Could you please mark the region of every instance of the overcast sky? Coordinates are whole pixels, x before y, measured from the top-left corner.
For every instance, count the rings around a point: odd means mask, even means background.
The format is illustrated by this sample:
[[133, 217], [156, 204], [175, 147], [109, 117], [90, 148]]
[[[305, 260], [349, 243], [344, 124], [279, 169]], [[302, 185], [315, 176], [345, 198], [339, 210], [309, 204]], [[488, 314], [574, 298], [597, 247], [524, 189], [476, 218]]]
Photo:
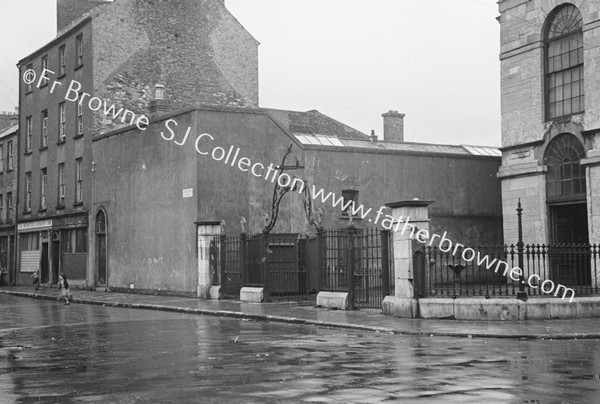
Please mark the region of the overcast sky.
[[[405, 113], [405, 141], [456, 144], [500, 145], [499, 25], [495, 18], [498, 14], [496, 0], [226, 0], [226, 5], [232, 13], [260, 43], [259, 52], [260, 106], [301, 111], [315, 109], [368, 134], [372, 129], [382, 135], [382, 113], [391, 109]], [[2, 0], [0, 7], [0, 36], [3, 40], [0, 64], [0, 110], [13, 110], [18, 103], [18, 76], [15, 64], [22, 58], [51, 40], [56, 34], [56, 0]]]

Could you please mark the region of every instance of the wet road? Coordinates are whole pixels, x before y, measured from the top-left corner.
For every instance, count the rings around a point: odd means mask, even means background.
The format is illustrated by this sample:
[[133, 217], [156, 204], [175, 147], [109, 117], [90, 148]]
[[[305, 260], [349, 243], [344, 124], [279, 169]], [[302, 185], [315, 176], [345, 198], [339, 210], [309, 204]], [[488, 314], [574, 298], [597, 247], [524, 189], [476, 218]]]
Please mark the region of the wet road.
[[600, 342], [596, 340], [554, 341], [532, 341], [450, 338], [423, 338], [371, 333], [360, 333], [303, 326], [265, 323], [170, 313], [74, 304], [67, 306], [54, 302], [0, 295], [0, 403], [222, 403], [305, 402], [345, 403], [349, 402], [516, 403], [592, 403], [600, 401]]

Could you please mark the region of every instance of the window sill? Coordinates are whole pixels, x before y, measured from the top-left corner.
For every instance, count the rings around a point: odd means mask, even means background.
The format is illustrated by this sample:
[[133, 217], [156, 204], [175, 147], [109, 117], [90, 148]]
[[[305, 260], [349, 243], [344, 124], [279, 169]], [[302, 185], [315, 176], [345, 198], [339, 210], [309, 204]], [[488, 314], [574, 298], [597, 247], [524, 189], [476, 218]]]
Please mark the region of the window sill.
[[84, 134], [80, 134], [73, 136], [73, 139], [76, 139], [83, 138]]
[[57, 210], [61, 210], [65, 208], [65, 205], [58, 205], [54, 208]]
[[43, 146], [39, 148], [39, 151], [47, 150], [48, 148], [48, 146]]
[[81, 201], [82, 202], [77, 202], [73, 203], [74, 208], [75, 207], [78, 207], [83, 206], [83, 202]]
[[38, 208], [38, 213], [43, 213], [47, 211], [47, 208], [40, 208], [39, 210]]
[[26, 214], [30, 214], [33, 212], [30, 210], [25, 210], [21, 213]]
[[82, 62], [81, 64], [77, 65], [74, 69], [74, 71], [76, 71], [82, 68], [84, 65]]
[[25, 156], [32, 155], [33, 153], [33, 151], [31, 150], [27, 151], [25, 151], [24, 154]]
[[62, 140], [58, 140], [56, 144], [58, 145], [63, 144], [66, 142], [66, 139], [60, 139]]
[[585, 111], [578, 111], [580, 112], [576, 112], [566, 115], [565, 115], [554, 117], [547, 117], [546, 119], [546, 123], [548, 123], [559, 122], [557, 123], [569, 122], [571, 121], [571, 117], [585, 114]]
[[47, 80], [45, 81], [41, 84], [40, 84], [39, 88], [43, 88], [48, 86], [48, 82]]
[[60, 80], [61, 79], [65, 77], [66, 76], [66, 72], [64, 72], [60, 74], [58, 74], [60, 75], [56, 78]]
[[29, 94], [33, 93], [33, 89], [30, 89], [25, 91], [25, 95], [29, 95]]
[[10, 168], [5, 171], [8, 173], [13, 171], [13, 168]]

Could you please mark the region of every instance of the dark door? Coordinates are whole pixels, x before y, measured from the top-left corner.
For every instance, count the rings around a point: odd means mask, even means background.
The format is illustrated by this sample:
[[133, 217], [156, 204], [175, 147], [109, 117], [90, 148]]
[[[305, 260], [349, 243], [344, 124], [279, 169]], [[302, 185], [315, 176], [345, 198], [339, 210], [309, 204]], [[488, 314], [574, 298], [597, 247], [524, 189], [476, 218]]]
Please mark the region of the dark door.
[[52, 244], [52, 283], [57, 284], [58, 282], [59, 274], [59, 270], [60, 246], [59, 241], [55, 240]]
[[106, 234], [97, 234], [97, 259], [98, 267], [97, 265], [98, 275], [98, 284], [103, 285], [107, 285], [107, 276], [106, 253]]
[[40, 274], [41, 280], [40, 278], [41, 283], [48, 283], [49, 279], [49, 273], [48, 248], [48, 244], [49, 243], [46, 242], [42, 243], [42, 250], [41, 263]]
[[551, 236], [552, 246], [550, 250], [552, 279], [566, 286], [589, 285], [591, 280], [589, 252], [585, 246], [589, 241], [586, 203], [575, 203], [573, 204], [553, 205], [549, 207], [551, 223]]

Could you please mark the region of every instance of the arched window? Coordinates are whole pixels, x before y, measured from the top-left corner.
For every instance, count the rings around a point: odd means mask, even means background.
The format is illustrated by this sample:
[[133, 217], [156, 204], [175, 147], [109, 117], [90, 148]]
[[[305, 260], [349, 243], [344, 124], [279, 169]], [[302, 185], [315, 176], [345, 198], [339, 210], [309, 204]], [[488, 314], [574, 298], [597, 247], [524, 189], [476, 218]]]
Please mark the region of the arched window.
[[97, 214], [95, 224], [95, 233], [98, 234], [105, 234], [106, 232], [106, 218], [104, 212], [105, 211], [100, 210]]
[[545, 76], [546, 120], [572, 115], [584, 111], [583, 48], [582, 16], [578, 9], [570, 3], [557, 9], [550, 15], [545, 34]]
[[551, 141], [546, 151], [545, 162], [548, 168], [546, 179], [547, 187], [547, 197], [549, 201], [564, 199], [581, 199], [585, 198], [586, 190], [585, 173], [584, 169], [580, 164], [580, 160], [585, 157], [585, 152], [583, 146], [576, 136], [569, 134], [560, 134]]

